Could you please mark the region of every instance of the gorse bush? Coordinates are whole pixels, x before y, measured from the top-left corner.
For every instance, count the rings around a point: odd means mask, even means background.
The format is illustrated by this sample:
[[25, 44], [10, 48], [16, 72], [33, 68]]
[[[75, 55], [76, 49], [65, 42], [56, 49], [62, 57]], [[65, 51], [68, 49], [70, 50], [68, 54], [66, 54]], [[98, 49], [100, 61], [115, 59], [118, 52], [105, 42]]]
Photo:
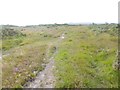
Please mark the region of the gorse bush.
[[113, 36], [117, 36], [118, 34], [118, 25], [116, 24], [97, 24], [95, 25], [90, 25], [89, 28], [95, 32], [98, 33], [107, 33]]
[[25, 36], [27, 35], [21, 33], [20, 31], [9, 28], [3, 28], [2, 31], [2, 39], [5, 39], [15, 37], [17, 37], [20, 36], [18, 37]]
[[5, 27], [2, 28], [2, 34], [1, 32], [2, 37], [1, 37], [3, 41], [2, 44], [2, 48], [4, 50], [2, 51], [7, 50], [20, 44], [21, 43], [22, 43], [24, 37], [26, 37], [26, 34], [24, 34], [18, 30], [12, 29], [8, 27], [3, 26]]

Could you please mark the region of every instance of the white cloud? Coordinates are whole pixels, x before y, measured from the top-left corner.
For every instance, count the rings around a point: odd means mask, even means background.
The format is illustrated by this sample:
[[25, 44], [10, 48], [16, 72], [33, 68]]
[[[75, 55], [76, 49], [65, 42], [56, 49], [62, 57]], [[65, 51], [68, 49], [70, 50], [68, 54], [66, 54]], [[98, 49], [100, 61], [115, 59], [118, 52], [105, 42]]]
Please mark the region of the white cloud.
[[0, 24], [6, 24], [25, 25], [34, 24], [49, 23], [58, 23], [77, 22], [116, 22], [117, 24], [118, 20], [118, 1], [120, 0], [0, 0], [0, 12], [1, 10], [0, 19]]

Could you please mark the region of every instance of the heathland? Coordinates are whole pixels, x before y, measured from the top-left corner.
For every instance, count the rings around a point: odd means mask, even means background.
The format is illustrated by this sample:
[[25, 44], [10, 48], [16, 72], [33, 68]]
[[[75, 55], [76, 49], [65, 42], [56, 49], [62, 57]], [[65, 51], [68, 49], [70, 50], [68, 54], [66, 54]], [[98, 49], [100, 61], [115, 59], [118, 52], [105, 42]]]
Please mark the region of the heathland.
[[44, 87], [69, 88], [117, 88], [118, 86], [118, 63], [117, 65], [118, 59], [118, 26], [115, 24], [102, 24], [80, 25], [57, 24], [56, 24], [52, 24], [48, 25], [19, 26], [7, 25], [3, 25], [1, 31], [2, 29], [2, 38], [0, 42], [0, 46], [2, 47], [2, 87], [5, 88], [10, 88], [37, 87], [41, 87], [46, 88]]

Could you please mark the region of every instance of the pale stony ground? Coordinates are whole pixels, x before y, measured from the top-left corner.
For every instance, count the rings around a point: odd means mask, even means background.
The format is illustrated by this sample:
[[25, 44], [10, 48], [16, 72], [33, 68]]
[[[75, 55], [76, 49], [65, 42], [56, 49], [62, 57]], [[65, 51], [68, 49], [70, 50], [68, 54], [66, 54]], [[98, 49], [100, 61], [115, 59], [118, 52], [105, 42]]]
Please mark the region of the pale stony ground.
[[[56, 82], [54, 74], [55, 66], [54, 57], [57, 52], [57, 48], [56, 50], [48, 61], [48, 65], [47, 63], [46, 66], [44, 70], [38, 73], [38, 74], [34, 80], [35, 81], [29, 82], [27, 82], [25, 86], [25, 88], [54, 88], [55, 86], [55, 82]], [[60, 37], [57, 43], [58, 44], [59, 44], [61, 40], [65, 38], [64, 36], [64, 32]]]
[[53, 58], [51, 58], [49, 63], [48, 63], [43, 71], [39, 72], [38, 76], [37, 76], [33, 82], [29, 83], [30, 84], [26, 87], [29, 88], [53, 88], [55, 83], [55, 78], [53, 74], [53, 69], [55, 68], [54, 63], [54, 62]]

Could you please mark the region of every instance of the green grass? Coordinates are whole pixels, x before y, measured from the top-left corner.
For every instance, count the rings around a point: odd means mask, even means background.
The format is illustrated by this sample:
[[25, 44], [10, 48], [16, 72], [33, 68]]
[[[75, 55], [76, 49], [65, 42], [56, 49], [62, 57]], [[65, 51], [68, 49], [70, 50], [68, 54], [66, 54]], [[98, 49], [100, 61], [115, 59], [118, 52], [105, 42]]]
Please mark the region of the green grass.
[[22, 44], [23, 38], [24, 37], [15, 37], [17, 38], [12, 38], [3, 40], [2, 44], [2, 48], [5, 52], [5, 50], [9, 50], [9, 49], [19, 45], [21, 42]]
[[[66, 38], [63, 41], [59, 47], [59, 49], [58, 53], [56, 57], [56, 64], [57, 70], [56, 74], [57, 80], [56, 87], [61, 88], [84, 88], [82, 87], [89, 88], [87, 87], [94, 88], [106, 88], [117, 87], [118, 85], [118, 77], [117, 70], [114, 70], [112, 66], [115, 61], [117, 60], [116, 56], [117, 46], [117, 39], [114, 35], [114, 37], [111, 37], [111, 35], [106, 33], [100, 33], [97, 37], [95, 33], [86, 27], [69, 27], [69, 29], [67, 32]], [[111, 39], [115, 38], [114, 39], [114, 40]]]

